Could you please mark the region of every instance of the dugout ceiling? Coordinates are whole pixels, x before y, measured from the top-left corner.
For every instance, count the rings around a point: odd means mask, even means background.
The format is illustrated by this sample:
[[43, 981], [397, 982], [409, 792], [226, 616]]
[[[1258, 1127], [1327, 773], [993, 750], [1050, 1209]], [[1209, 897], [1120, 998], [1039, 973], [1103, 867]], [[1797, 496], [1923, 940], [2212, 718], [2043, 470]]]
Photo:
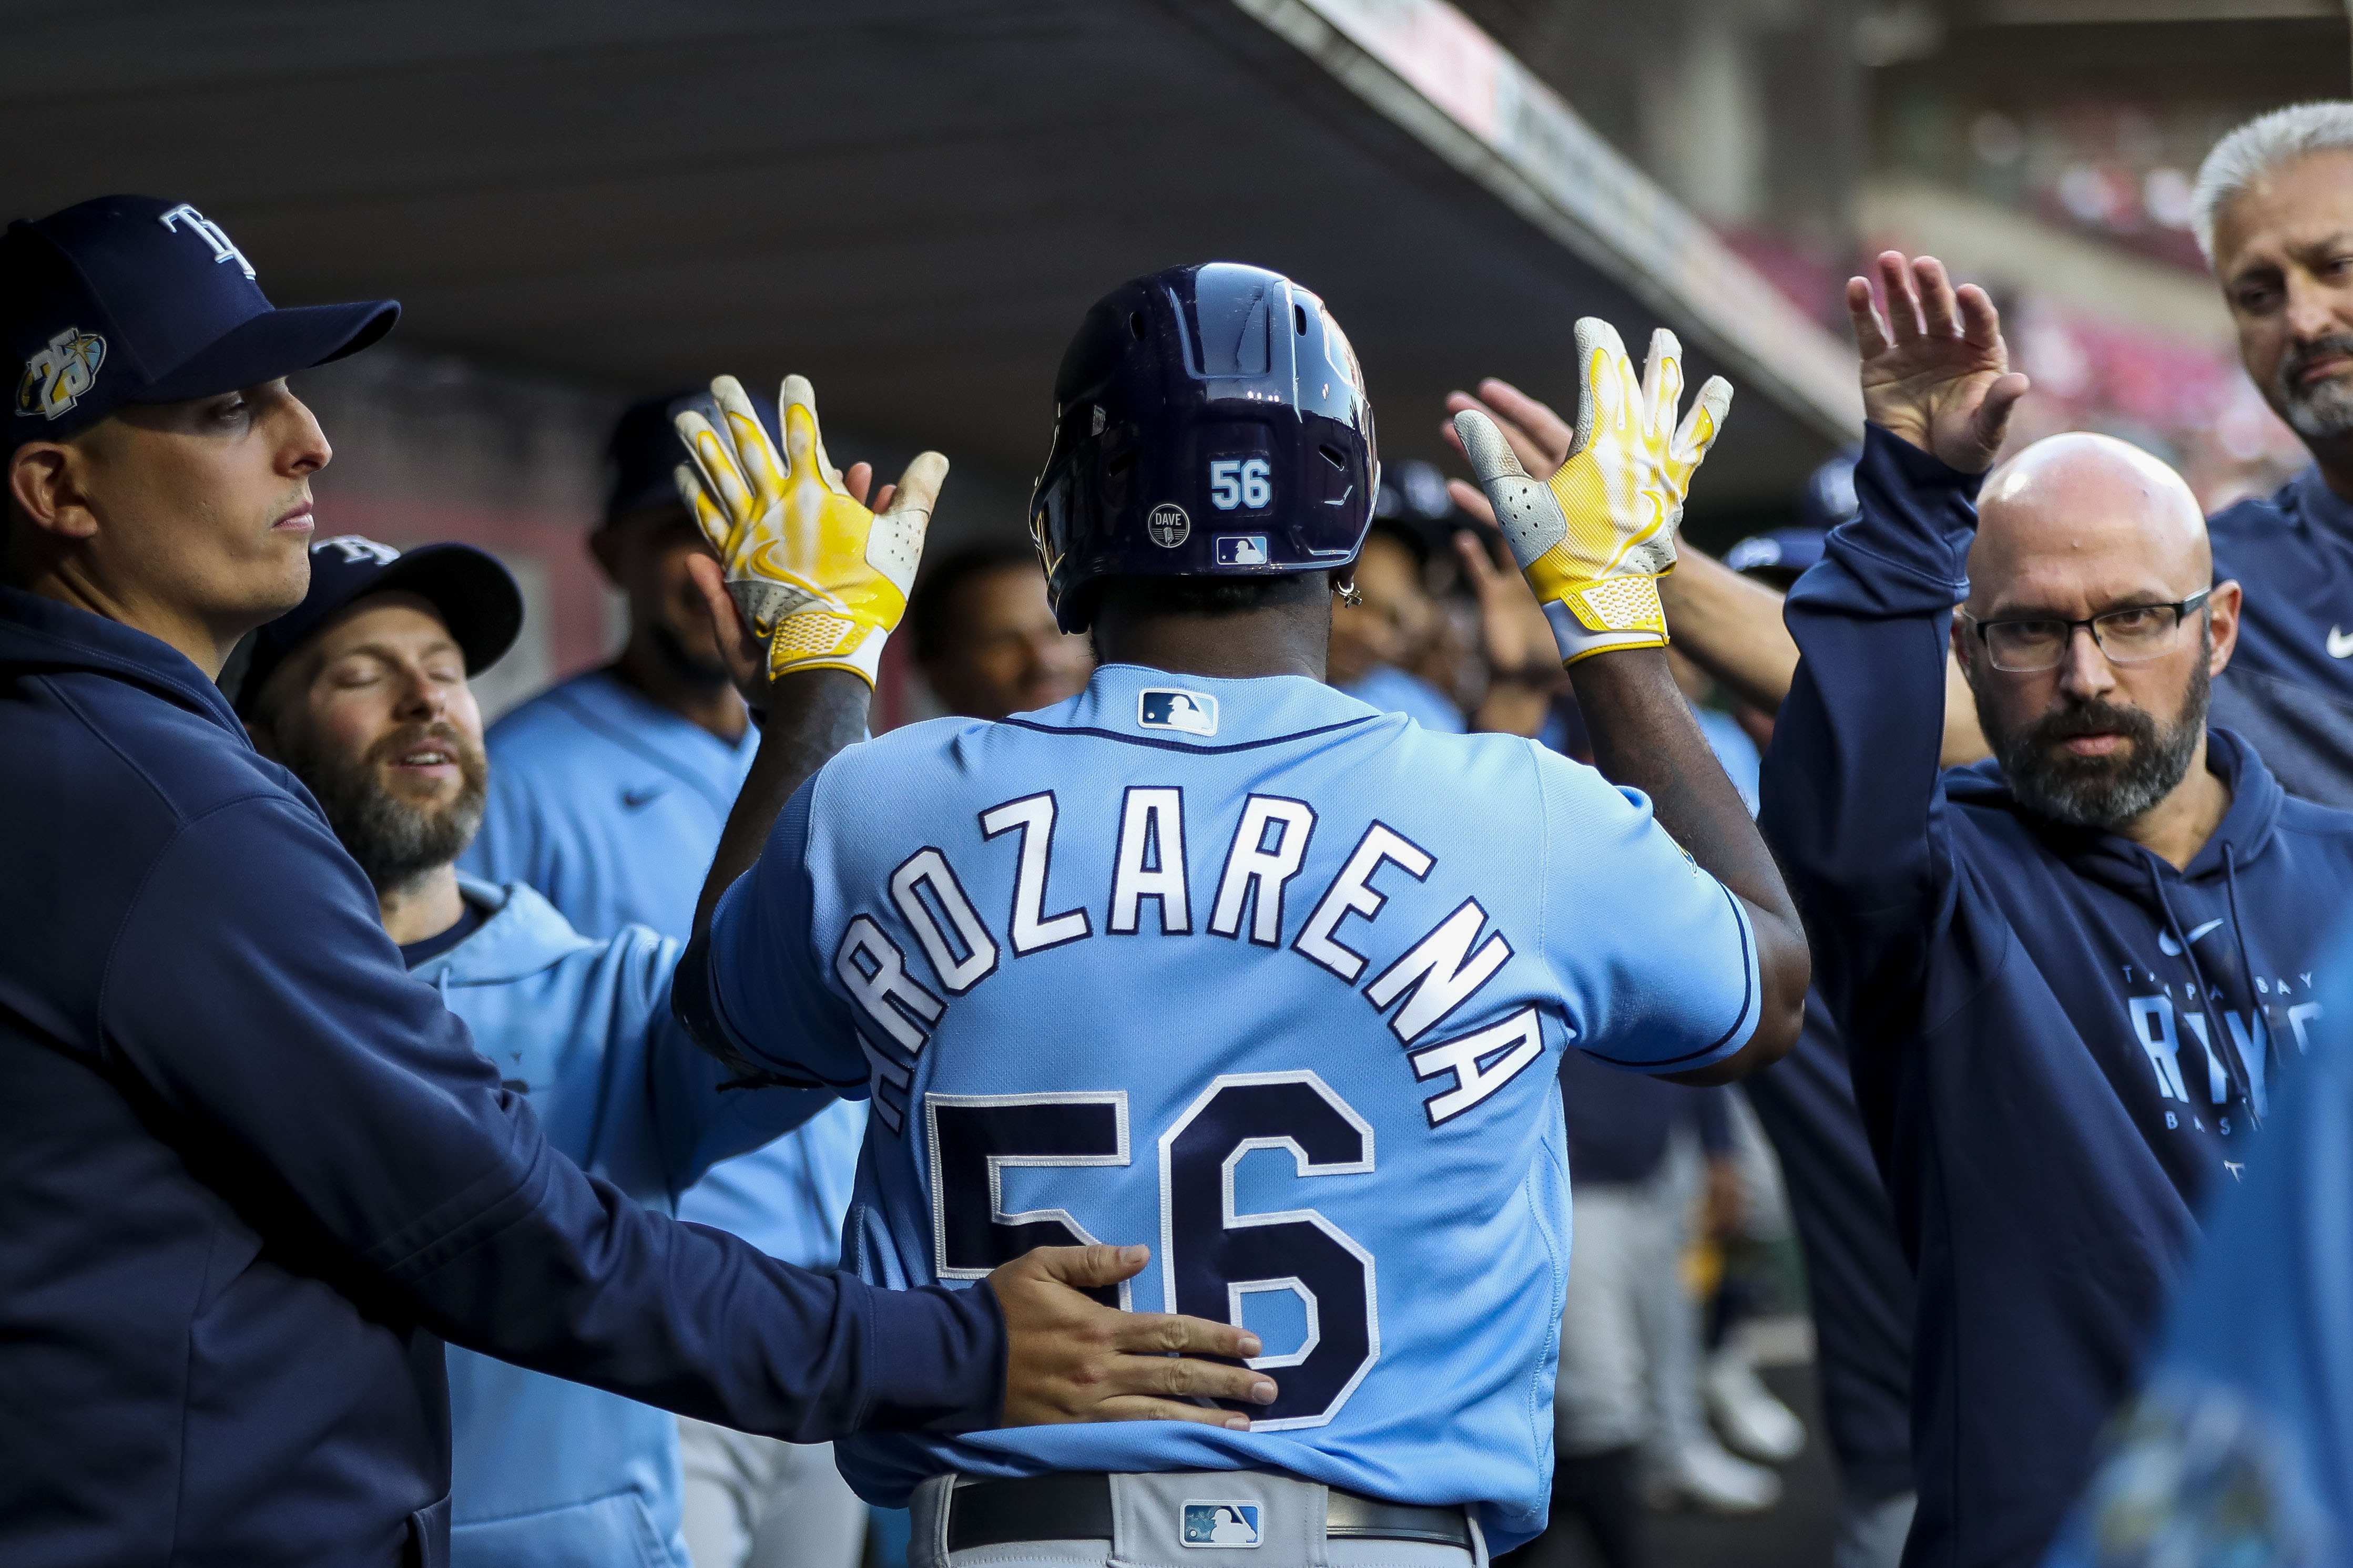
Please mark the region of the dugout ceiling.
[[390, 294], [405, 302], [401, 340], [628, 394], [730, 368], [769, 384], [788, 368], [812, 375], [829, 418], [1025, 478], [1044, 452], [1053, 368], [1085, 305], [1121, 278], [1189, 259], [1240, 258], [1287, 270], [1321, 291], [1350, 331], [1366, 365], [1387, 455], [1438, 457], [1441, 394], [1484, 373], [1570, 399], [1572, 320], [1588, 311], [1613, 319], [1634, 346], [1662, 318], [1694, 345], [1694, 375], [1727, 368], [1743, 394], [1693, 503], [1694, 517], [1784, 499], [1852, 418], [1837, 344], [1790, 310], [1447, 6], [1419, 0], [547, 0], [533, 3], [88, 0], [0, 12], [0, 135], [10, 208], [30, 215], [114, 188], [189, 198], [234, 234], [280, 304]]

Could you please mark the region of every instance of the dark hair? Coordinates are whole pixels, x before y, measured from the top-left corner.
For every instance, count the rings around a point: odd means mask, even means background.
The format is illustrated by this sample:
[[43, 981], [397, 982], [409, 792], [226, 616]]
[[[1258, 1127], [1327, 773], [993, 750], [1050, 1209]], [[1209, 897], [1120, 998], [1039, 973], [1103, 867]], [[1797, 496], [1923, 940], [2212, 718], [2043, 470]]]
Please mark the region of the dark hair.
[[921, 663], [946, 655], [954, 618], [953, 603], [959, 590], [971, 579], [993, 572], [1024, 567], [1043, 575], [1035, 546], [1026, 542], [997, 542], [970, 546], [948, 555], [922, 574], [910, 597], [904, 622], [912, 634], [913, 657]]
[[1127, 618], [1152, 616], [1218, 616], [1325, 598], [1330, 591], [1328, 572], [1306, 572], [1252, 576], [1173, 576], [1169, 577], [1114, 576], [1101, 580], [1093, 615], [1099, 624], [1104, 608], [1115, 604]]
[[1375, 537], [1385, 538], [1409, 552], [1418, 574], [1427, 570], [1433, 554], [1431, 541], [1422, 530], [1408, 522], [1377, 518], [1367, 528], [1366, 544]]

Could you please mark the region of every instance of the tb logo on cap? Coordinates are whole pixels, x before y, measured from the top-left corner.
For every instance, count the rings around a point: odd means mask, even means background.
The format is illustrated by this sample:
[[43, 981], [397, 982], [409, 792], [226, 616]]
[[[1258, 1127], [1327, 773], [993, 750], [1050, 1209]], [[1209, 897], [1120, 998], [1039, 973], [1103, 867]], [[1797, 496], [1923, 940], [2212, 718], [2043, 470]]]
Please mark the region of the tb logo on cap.
[[180, 225], [185, 222], [194, 233], [204, 239], [212, 248], [216, 264], [234, 259], [248, 280], [257, 277], [253, 266], [217, 224], [205, 217], [191, 205], [184, 203], [159, 216], [159, 222], [174, 233], [181, 232]]
[[379, 566], [388, 565], [402, 554], [397, 549], [358, 535], [342, 535], [318, 541], [311, 545], [311, 553], [317, 554], [331, 548], [339, 552], [344, 565], [358, 565], [371, 562]]
[[70, 411], [91, 387], [107, 352], [104, 338], [69, 326], [56, 335], [26, 361], [16, 400], [16, 413], [26, 416], [37, 415], [53, 420]]

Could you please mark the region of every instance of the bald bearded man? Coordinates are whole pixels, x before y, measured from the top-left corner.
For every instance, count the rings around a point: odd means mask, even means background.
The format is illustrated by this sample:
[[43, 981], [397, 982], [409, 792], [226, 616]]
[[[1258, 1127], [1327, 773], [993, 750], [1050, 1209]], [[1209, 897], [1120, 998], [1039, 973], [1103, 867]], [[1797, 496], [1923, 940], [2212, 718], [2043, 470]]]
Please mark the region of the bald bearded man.
[[[2262, 1159], [2262, 1116], [2282, 1076], [2330, 1026], [2313, 996], [2330, 981], [2329, 918], [2353, 885], [2353, 816], [2287, 797], [2248, 745], [2206, 722], [2211, 679], [2229, 663], [2239, 627], [2239, 585], [2214, 582], [2204, 525], [2187, 487], [2159, 462], [2104, 437], [2062, 436], [2029, 448], [1980, 483], [2026, 378], [2009, 372], [1992, 304], [1974, 286], [1955, 292], [1937, 262], [1883, 257], [1886, 321], [1859, 278], [1850, 285], [1870, 427], [1857, 477], [1861, 512], [1788, 595], [1787, 616], [1801, 658], [1764, 768], [1762, 824], [1806, 912], [1820, 990], [1847, 1032], [1859, 1097], [1918, 1278], [1913, 1434], [1920, 1503], [1905, 1563], [1973, 1567], [2036, 1562], [2088, 1470], [2096, 1431], [2122, 1397], [2193, 1231], [2200, 1194]], [[1939, 773], [1948, 647], [1958, 660], [1993, 757]]]

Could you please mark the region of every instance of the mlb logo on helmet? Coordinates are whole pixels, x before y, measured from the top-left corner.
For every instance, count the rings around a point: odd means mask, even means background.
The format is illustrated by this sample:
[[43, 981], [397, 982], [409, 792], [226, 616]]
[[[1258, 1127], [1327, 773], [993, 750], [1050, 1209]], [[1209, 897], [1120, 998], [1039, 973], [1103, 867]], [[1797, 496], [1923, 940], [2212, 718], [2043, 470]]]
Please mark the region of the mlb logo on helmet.
[[17, 396], [17, 412], [53, 419], [73, 409], [82, 395], [91, 388], [107, 350], [104, 338], [69, 325], [26, 361]]
[[1172, 730], [1200, 736], [1215, 736], [1219, 726], [1218, 698], [1203, 692], [1172, 689], [1146, 689], [1138, 694], [1138, 722], [1143, 728]]
[[1266, 535], [1219, 535], [1215, 538], [1215, 563], [1220, 566], [1255, 566], [1267, 564], [1269, 560], [1268, 539]]
[[1241, 1500], [1205, 1501], [1187, 1500], [1182, 1505], [1181, 1544], [1187, 1548], [1257, 1548], [1262, 1543], [1260, 1503]]

